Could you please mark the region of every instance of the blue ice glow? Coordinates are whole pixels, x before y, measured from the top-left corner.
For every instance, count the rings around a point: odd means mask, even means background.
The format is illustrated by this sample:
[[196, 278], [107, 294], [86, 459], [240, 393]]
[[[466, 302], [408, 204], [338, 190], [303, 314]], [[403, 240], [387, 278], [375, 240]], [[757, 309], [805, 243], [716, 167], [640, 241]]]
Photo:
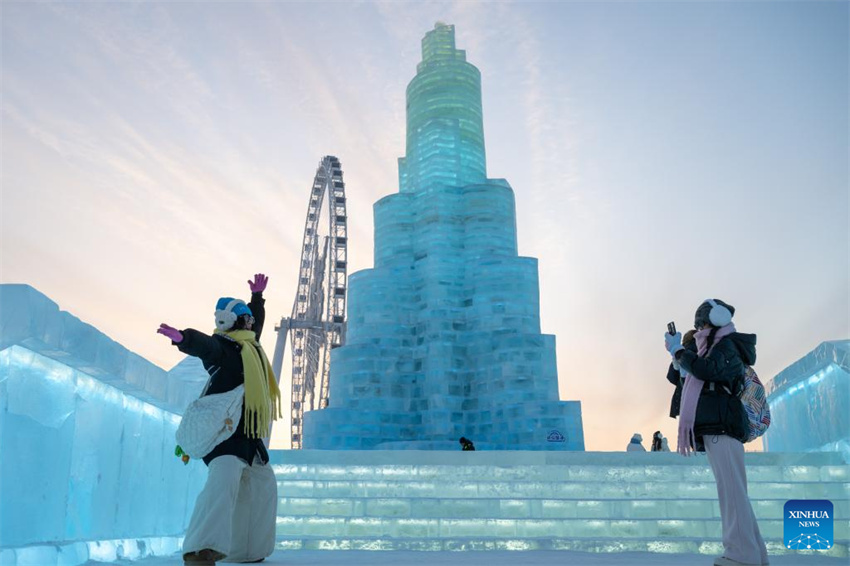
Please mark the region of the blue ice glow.
[[[366, 550], [579, 550], [584, 552], [720, 554], [722, 532], [715, 480], [705, 455], [685, 459], [675, 453], [483, 451], [479, 452], [409, 451], [346, 451], [301, 450], [271, 453], [279, 485], [278, 548], [306, 549], [331, 548]], [[773, 554], [789, 554], [785, 548], [783, 509], [789, 495], [802, 499], [830, 499], [835, 509], [832, 556], [846, 556], [848, 533], [848, 469], [836, 453], [746, 453], [748, 492], [761, 532]], [[606, 564], [632, 564], [634, 556], [600, 561]], [[579, 557], [571, 562], [581, 564], [597, 561]], [[516, 563], [531, 561], [518, 555]], [[569, 558], [550, 563], [571, 563]]]
[[806, 388], [815, 386], [826, 377], [836, 371], [834, 366], [828, 366], [828, 367], [805, 379], [805, 380], [790, 387], [782, 393], [772, 398], [772, 400], [778, 403], [782, 403], [788, 401], [789, 397]]
[[99, 540], [120, 537], [180, 535], [188, 519], [192, 503], [203, 483], [207, 468], [202, 465], [185, 466], [173, 454], [175, 432], [180, 418], [157, 407], [136, 400], [80, 372], [18, 346], [13, 346], [0, 352], [2, 412], [0, 416], [0, 452], [2, 479], [0, 486], [0, 530], [2, 547], [17, 547], [49, 541]]
[[31, 546], [15, 549], [0, 549], [0, 563], [4, 566], [75, 566], [90, 561], [111, 563], [120, 560], [136, 560], [152, 556], [167, 556], [180, 551], [183, 537], [151, 537], [146, 538], [91, 541], [56, 545], [51, 544]]
[[468, 436], [479, 449], [584, 450], [580, 403], [559, 401], [554, 335], [540, 334], [537, 260], [517, 255], [514, 192], [504, 179], [487, 179], [482, 119], [480, 73], [455, 46], [454, 26], [439, 24], [422, 41], [423, 59], [407, 89], [407, 155], [399, 160], [399, 191], [375, 203], [375, 268], [351, 275], [346, 345], [332, 352], [329, 408], [305, 414], [303, 447], [329, 449], [459, 449], [458, 438]]
[[54, 303], [27, 285], [1, 285], [0, 290], [0, 510], [0, 547], [4, 564], [72, 565], [105, 556], [110, 560], [173, 552], [187, 524], [195, 499], [208, 473], [204, 465], [196, 462], [186, 466], [173, 454], [179, 417], [174, 406], [199, 393], [204, 374], [184, 363], [173, 375], [134, 355], [92, 327], [59, 310]]
[[772, 418], [771, 425], [764, 437], [765, 450], [797, 452], [817, 450], [839, 450], [850, 459], [850, 340], [823, 342], [811, 352], [778, 374], [768, 386], [768, 398]]

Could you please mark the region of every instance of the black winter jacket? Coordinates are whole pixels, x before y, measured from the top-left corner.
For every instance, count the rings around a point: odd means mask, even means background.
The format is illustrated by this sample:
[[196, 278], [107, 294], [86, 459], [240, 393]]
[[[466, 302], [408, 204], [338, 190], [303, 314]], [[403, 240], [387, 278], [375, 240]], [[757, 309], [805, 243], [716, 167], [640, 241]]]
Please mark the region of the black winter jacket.
[[738, 395], [743, 385], [745, 366], [752, 366], [756, 360], [756, 336], [752, 334], [733, 333], [722, 338], [716, 343], [707, 356], [700, 358], [695, 351], [686, 349], [676, 352], [676, 358], [681, 367], [705, 383], [698, 402], [694, 428], [695, 437], [701, 437], [707, 435], [726, 435], [743, 441], [746, 437], [748, 426], [747, 416]]
[[[210, 336], [191, 328], [181, 331], [183, 335], [183, 341], [176, 345], [181, 352], [200, 358], [205, 368], [210, 375], [210, 380], [202, 396], [229, 392], [245, 382], [241, 354], [241, 346], [231, 338], [217, 334]], [[268, 453], [261, 439], [251, 439], [245, 434], [244, 424], [245, 414], [243, 405], [243, 412], [237, 429], [231, 437], [216, 446], [203, 460], [207, 465], [218, 456], [233, 455], [252, 465], [255, 454], [260, 456], [263, 463], [267, 463], [269, 459]], [[252, 329], [255, 333], [258, 342], [262, 332], [264, 320], [264, 300], [261, 293], [253, 293], [249, 305], [255, 321]]]

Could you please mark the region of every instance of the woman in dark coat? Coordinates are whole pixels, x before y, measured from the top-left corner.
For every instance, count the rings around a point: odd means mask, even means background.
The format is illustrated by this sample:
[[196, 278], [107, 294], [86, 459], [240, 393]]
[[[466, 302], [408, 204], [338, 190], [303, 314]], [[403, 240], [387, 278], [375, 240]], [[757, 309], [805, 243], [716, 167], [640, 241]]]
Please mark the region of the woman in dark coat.
[[695, 351], [682, 346], [680, 334], [665, 334], [665, 346], [685, 379], [680, 393], [678, 452], [687, 455], [694, 448], [705, 450], [716, 481], [722, 519], [724, 555], [715, 559], [714, 566], [768, 565], [767, 552], [748, 496], [743, 442], [747, 433], [747, 417], [738, 395], [742, 387], [746, 367], [755, 363], [756, 335], [738, 333], [732, 321], [735, 308], [717, 299], [706, 299], [695, 312]]
[[231, 391], [244, 384], [243, 414], [232, 436], [217, 445], [202, 459], [209, 469], [207, 482], [197, 500], [184, 541], [184, 565], [189, 566], [214, 566], [215, 562], [226, 558], [228, 562], [259, 562], [272, 553], [274, 548], [277, 507], [277, 484], [263, 439], [269, 434], [271, 421], [280, 414], [280, 396], [274, 375], [259, 342], [264, 322], [264, 300], [262, 295], [267, 283], [266, 275], [258, 274], [249, 283], [252, 295], [250, 303], [229, 297], [218, 299], [215, 315], [216, 329], [212, 336], [191, 328], [180, 331], [163, 323], [157, 331], [168, 337], [181, 352], [200, 358], [210, 377], [202, 396], [213, 395]]

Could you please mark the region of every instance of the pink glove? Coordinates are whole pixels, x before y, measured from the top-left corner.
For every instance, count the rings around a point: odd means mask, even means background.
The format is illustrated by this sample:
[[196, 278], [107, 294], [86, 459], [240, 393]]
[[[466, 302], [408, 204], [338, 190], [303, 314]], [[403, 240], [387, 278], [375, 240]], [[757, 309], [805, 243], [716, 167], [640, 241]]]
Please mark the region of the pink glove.
[[163, 323], [160, 326], [157, 332], [171, 339], [175, 343], [180, 343], [183, 341], [183, 337], [182, 333], [178, 330]]
[[253, 281], [249, 280], [248, 282], [250, 289], [252, 293], [260, 293], [264, 291], [267, 285], [268, 277], [261, 273], [257, 273], [259, 274], [255, 274]]

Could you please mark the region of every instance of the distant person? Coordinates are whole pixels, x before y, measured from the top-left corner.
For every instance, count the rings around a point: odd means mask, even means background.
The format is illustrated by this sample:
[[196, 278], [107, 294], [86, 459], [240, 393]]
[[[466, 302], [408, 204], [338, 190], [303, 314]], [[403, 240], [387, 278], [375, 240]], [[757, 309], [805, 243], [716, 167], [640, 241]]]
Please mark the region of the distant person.
[[651, 452], [660, 452], [662, 448], [662, 442], [663, 436], [660, 431], [656, 431], [653, 435], [653, 438], [651, 446]]
[[465, 438], [466, 437], [461, 437], [459, 440], [460, 445], [461, 443], [462, 451], [475, 451], [474, 443], [470, 440]]
[[670, 451], [667, 438], [663, 436], [663, 435], [660, 431], [656, 431], [653, 436], [653, 439], [651, 447], [651, 452], [668, 452]]
[[627, 452], [646, 452], [646, 451], [642, 444], [642, 435], [639, 433], [635, 433], [632, 437], [626, 449]]
[[162, 323], [157, 332], [171, 339], [173, 344], [183, 353], [200, 358], [210, 377], [202, 396], [214, 395], [231, 391], [244, 384], [243, 414], [232, 436], [219, 443], [203, 460], [209, 469], [207, 481], [196, 502], [183, 544], [183, 559], [186, 566], [214, 566], [216, 561], [241, 562], [261, 562], [274, 551], [277, 508], [277, 484], [262, 437], [266, 435], [272, 421], [280, 415], [280, 394], [269, 362], [259, 343], [264, 321], [264, 301], [262, 294], [269, 278], [262, 274], [256, 274], [253, 281], [248, 281], [252, 296], [250, 303], [228, 297], [220, 298], [216, 306], [214, 335], [210, 336], [190, 328], [181, 331]]
[[681, 394], [677, 451], [688, 456], [693, 450], [706, 451], [717, 485], [722, 524], [724, 553], [714, 561], [715, 566], [768, 565], [768, 555], [748, 496], [743, 444], [748, 432], [748, 422], [745, 410], [737, 394], [743, 387], [745, 369], [756, 361], [756, 335], [737, 333], [732, 320], [735, 308], [719, 299], [706, 299], [696, 310], [694, 323], [696, 352], [682, 345], [682, 335], [665, 333], [665, 346], [684, 379]]

